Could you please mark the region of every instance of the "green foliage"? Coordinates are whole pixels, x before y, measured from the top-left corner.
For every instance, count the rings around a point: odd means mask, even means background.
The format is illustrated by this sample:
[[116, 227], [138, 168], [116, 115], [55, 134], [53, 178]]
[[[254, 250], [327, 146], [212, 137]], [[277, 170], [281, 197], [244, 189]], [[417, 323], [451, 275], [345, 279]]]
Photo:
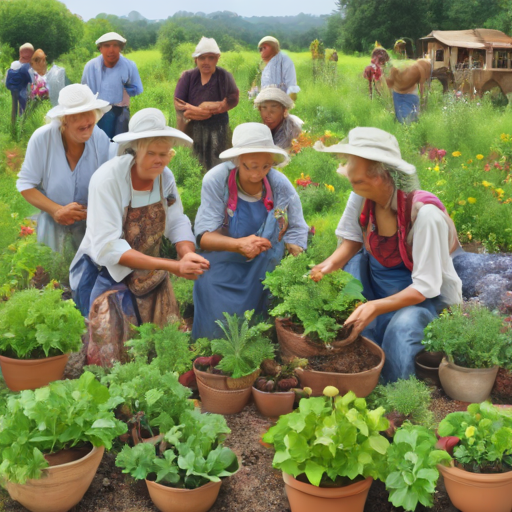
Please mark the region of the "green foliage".
[[279, 418], [278, 422], [263, 437], [263, 441], [273, 445], [276, 451], [273, 461], [273, 467], [295, 477], [304, 474], [312, 485], [319, 486], [325, 483], [347, 484], [354, 480], [369, 477], [384, 479], [386, 472], [386, 454], [389, 444], [388, 440], [378, 432], [388, 429], [389, 423], [383, 416], [384, 409], [367, 410], [365, 399], [357, 397], [352, 391], [343, 396], [338, 396], [333, 399], [326, 397], [302, 399], [297, 410]]
[[81, 346], [81, 336], [85, 331], [84, 319], [72, 300], [62, 301], [62, 290], [56, 289], [51, 284], [43, 290], [29, 289], [17, 292], [5, 303], [0, 308], [0, 349], [4, 355], [24, 359], [30, 359], [53, 356], [80, 350]]
[[162, 57], [168, 64], [172, 64], [177, 46], [181, 43], [185, 41], [185, 34], [184, 30], [172, 21], [168, 20], [161, 28], [158, 35], [158, 45], [162, 55]]
[[0, 202], [0, 251], [4, 251], [16, 238], [19, 232], [20, 226], [19, 220], [17, 220], [17, 215], [12, 215], [10, 209], [8, 205]]
[[273, 326], [264, 322], [248, 327], [255, 310], [245, 311], [243, 321], [236, 314], [232, 315], [224, 312], [225, 322], [218, 320], [216, 322], [224, 333], [225, 337], [221, 339], [212, 340], [211, 345], [213, 353], [223, 357], [217, 367], [233, 378], [239, 378], [250, 374], [257, 370], [262, 362], [266, 359], [273, 359], [275, 349], [272, 343], [263, 333]]
[[[136, 479], [144, 479], [156, 475], [156, 481], [161, 484], [179, 488], [194, 489], [211, 482], [218, 482], [222, 478], [234, 474], [238, 469], [238, 461], [236, 455], [228, 448], [221, 445], [226, 433], [231, 432], [222, 416], [214, 414], [201, 414], [198, 410], [184, 412], [180, 420], [180, 424], [169, 430], [163, 437], [164, 441], [155, 446], [148, 443], [141, 443], [131, 448], [125, 445], [116, 459], [116, 465]], [[166, 447], [161, 447], [164, 442]]]
[[490, 473], [503, 472], [512, 470], [512, 417], [505, 414], [488, 402], [469, 405], [466, 412], [454, 412], [447, 415], [440, 423], [438, 429], [438, 434], [443, 437], [450, 436], [456, 436], [461, 440], [454, 449], [453, 454], [456, 461], [469, 471], [477, 473]]
[[483, 306], [474, 303], [474, 305], [454, 306], [449, 311], [445, 311], [425, 327], [425, 337], [422, 343], [427, 351], [434, 352], [438, 351], [444, 352], [449, 360], [460, 366], [471, 368], [489, 368], [495, 365], [509, 366], [512, 353], [512, 341], [509, 332], [504, 332], [503, 318], [491, 312]]
[[34, 391], [29, 390], [23, 391], [18, 395], [9, 397], [5, 414], [0, 417], [1, 430], [0, 435], [0, 477], [14, 483], [24, 483], [29, 479], [41, 478], [41, 470], [49, 465], [42, 454], [55, 453], [63, 449], [90, 443], [96, 447], [104, 446], [110, 450], [114, 438], [126, 432], [126, 425], [115, 418], [112, 410], [124, 400], [118, 396], [112, 395], [106, 387], [97, 382], [92, 374], [86, 372], [77, 380], [56, 381]]
[[314, 215], [330, 211], [338, 205], [340, 201], [338, 196], [333, 192], [327, 189], [327, 187], [322, 184], [318, 186], [299, 187], [298, 193], [302, 205], [304, 217], [309, 218]]
[[389, 473], [385, 481], [386, 489], [390, 492], [389, 501], [396, 507], [402, 507], [408, 511], [415, 511], [419, 502], [426, 507], [433, 507], [433, 496], [439, 476], [437, 464], [451, 462], [451, 457], [446, 451], [434, 449], [437, 441], [436, 435], [430, 430], [424, 427], [406, 423], [397, 430], [387, 453]]
[[194, 282], [195, 281], [175, 276], [174, 274], [171, 274], [171, 280], [175, 297], [178, 302], [180, 311], [180, 315], [183, 316], [189, 305], [193, 305], [193, 290]]
[[360, 282], [349, 274], [341, 270], [328, 274], [318, 283], [309, 278], [309, 270], [314, 265], [308, 253], [304, 253], [296, 257], [288, 257], [283, 259], [281, 263], [272, 273], [268, 273], [263, 283], [271, 292], [277, 301], [277, 305], [269, 312], [273, 317], [288, 316], [295, 322], [302, 324], [304, 328], [304, 335], [313, 335], [322, 341], [328, 343], [335, 339], [338, 330], [354, 309], [357, 303], [365, 300], [362, 294], [362, 286]]

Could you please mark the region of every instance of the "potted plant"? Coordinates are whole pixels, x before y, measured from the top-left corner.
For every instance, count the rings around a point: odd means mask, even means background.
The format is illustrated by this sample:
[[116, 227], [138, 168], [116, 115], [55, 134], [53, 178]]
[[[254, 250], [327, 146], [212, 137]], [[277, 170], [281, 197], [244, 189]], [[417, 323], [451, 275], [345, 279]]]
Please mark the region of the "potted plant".
[[91, 373], [85, 372], [79, 379], [53, 382], [48, 386], [33, 391], [25, 390], [20, 395], [9, 397], [5, 412], [0, 418], [1, 427], [0, 436], [0, 477], [11, 497], [33, 512], [66, 512], [80, 501], [91, 483], [106, 447], [110, 449], [114, 438], [126, 431], [126, 425], [116, 419], [112, 411], [123, 399], [117, 396], [111, 396], [107, 388], [98, 382]]
[[439, 377], [439, 367], [445, 354], [442, 352], [429, 352], [423, 349], [415, 356], [415, 372], [417, 377], [431, 385], [438, 387], [441, 387], [441, 383]]
[[[318, 283], [309, 278], [310, 258], [305, 252], [297, 257], [286, 257], [273, 272], [267, 275], [264, 284], [270, 291], [274, 298], [275, 306], [269, 313], [276, 318], [276, 329], [282, 357], [286, 360], [295, 356], [309, 359], [310, 367], [300, 373], [301, 384], [313, 389], [313, 396], [320, 396], [325, 386], [332, 385], [344, 392], [351, 390], [361, 397], [367, 396], [376, 386], [384, 363], [384, 353], [380, 347], [366, 338], [361, 337], [349, 346], [341, 346], [346, 334], [342, 328], [343, 323], [359, 303], [365, 300], [362, 294], [362, 284], [349, 274], [341, 270], [328, 274]], [[337, 368], [333, 361], [342, 364]], [[343, 366], [343, 361], [351, 363]]]
[[274, 347], [272, 343], [263, 333], [271, 328], [270, 324], [262, 322], [249, 327], [254, 311], [246, 311], [242, 322], [236, 314], [232, 315], [224, 313], [226, 319], [225, 324], [217, 321], [226, 336], [222, 339], [211, 340], [211, 348], [214, 356], [207, 358], [197, 358], [194, 363], [194, 371], [196, 375], [198, 388], [203, 406], [206, 411], [221, 414], [233, 414], [241, 411], [250, 398], [252, 385], [260, 373], [260, 364], [266, 359], [274, 359]]
[[42, 290], [30, 289], [17, 292], [0, 307], [0, 366], [7, 385], [12, 391], [42, 387], [52, 381], [61, 379], [70, 353], [81, 349], [81, 337], [85, 330], [85, 321], [72, 300], [62, 300], [62, 291], [51, 284]]
[[494, 512], [509, 512], [512, 508], [512, 417], [501, 411], [488, 402], [469, 405], [466, 412], [456, 412], [448, 414], [439, 424], [438, 433], [441, 437], [440, 446], [452, 446], [454, 463], [451, 467], [438, 466], [444, 478], [446, 489], [453, 504], [463, 512], [480, 512], [487, 510]]
[[222, 444], [225, 437], [230, 431], [223, 416], [213, 414], [201, 414], [196, 410], [184, 412], [180, 419], [180, 423], [150, 443], [140, 443], [131, 448], [125, 445], [116, 460], [116, 465], [136, 479], [145, 479], [152, 501], [161, 512], [205, 512], [213, 506], [221, 486], [221, 478], [234, 474], [239, 467], [236, 455]]
[[434, 352], [443, 351], [446, 355], [439, 368], [439, 375], [442, 386], [447, 395], [454, 399], [469, 402], [482, 402], [488, 398], [496, 378], [500, 364], [506, 364], [510, 349], [510, 335], [500, 316], [496, 315], [483, 306], [476, 304], [471, 305], [467, 304], [463, 306], [454, 306], [449, 310], [445, 311], [425, 328], [425, 337], [422, 342], [428, 352]]

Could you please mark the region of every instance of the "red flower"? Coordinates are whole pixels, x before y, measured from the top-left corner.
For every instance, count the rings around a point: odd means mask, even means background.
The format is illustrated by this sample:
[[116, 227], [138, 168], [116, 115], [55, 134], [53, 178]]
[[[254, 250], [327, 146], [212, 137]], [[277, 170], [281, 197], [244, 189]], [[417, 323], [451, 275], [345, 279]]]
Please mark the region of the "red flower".
[[22, 225], [20, 231], [20, 236], [23, 237], [30, 235], [31, 235], [34, 233], [34, 229], [28, 226], [26, 226]]
[[455, 436], [448, 436], [446, 437], [441, 437], [437, 442], [435, 447], [437, 449], [446, 450], [451, 456], [453, 453], [453, 448], [457, 445], [460, 440], [461, 439]]
[[491, 168], [490, 165], [491, 164], [486, 164], [484, 167], [484, 171], [489, 172]]

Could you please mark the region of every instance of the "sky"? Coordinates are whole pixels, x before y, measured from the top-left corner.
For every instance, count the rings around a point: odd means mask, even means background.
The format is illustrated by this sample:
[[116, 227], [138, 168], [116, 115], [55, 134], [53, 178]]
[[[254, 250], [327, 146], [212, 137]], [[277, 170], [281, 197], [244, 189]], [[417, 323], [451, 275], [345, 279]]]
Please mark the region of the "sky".
[[61, 0], [68, 8], [72, 12], [79, 15], [86, 21], [103, 12], [119, 16], [126, 15], [132, 10], [137, 11], [148, 19], [165, 19], [178, 11], [183, 10], [191, 12], [203, 12], [207, 13], [226, 10], [235, 12], [242, 16], [276, 16], [295, 15], [301, 12], [314, 15], [329, 14], [335, 9], [335, 0], [263, 0], [251, 1], [217, 0], [213, 2], [209, 0], [191, 0], [184, 2], [173, 0], [109, 0], [105, 3], [105, 0]]

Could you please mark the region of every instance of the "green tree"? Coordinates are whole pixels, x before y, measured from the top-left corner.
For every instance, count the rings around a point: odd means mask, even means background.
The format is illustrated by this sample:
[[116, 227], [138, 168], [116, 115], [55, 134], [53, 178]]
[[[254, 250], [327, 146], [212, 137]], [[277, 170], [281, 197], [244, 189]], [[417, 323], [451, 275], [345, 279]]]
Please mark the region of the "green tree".
[[83, 31], [83, 22], [78, 16], [74, 15], [66, 8], [64, 4], [56, 0], [12, 0], [0, 2], [0, 40], [16, 49], [26, 42], [30, 42], [36, 49], [41, 48], [47, 54], [49, 61], [53, 61], [62, 54], [66, 53], [82, 39]]
[[175, 23], [171, 21], [166, 22], [160, 30], [158, 37], [158, 44], [164, 60], [170, 63], [172, 63], [175, 54], [175, 50], [178, 45], [186, 40], [185, 31]]

